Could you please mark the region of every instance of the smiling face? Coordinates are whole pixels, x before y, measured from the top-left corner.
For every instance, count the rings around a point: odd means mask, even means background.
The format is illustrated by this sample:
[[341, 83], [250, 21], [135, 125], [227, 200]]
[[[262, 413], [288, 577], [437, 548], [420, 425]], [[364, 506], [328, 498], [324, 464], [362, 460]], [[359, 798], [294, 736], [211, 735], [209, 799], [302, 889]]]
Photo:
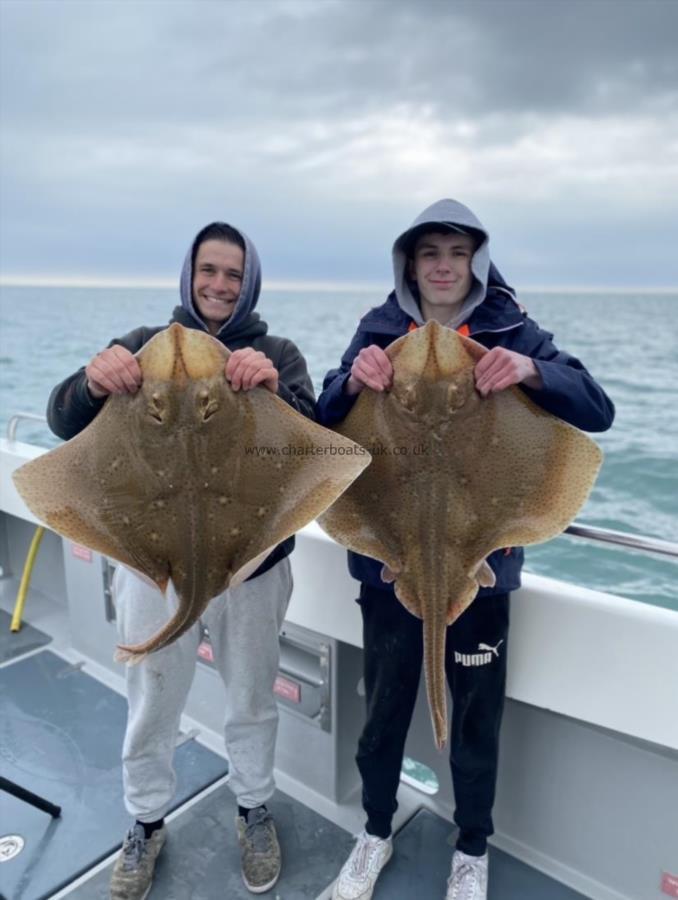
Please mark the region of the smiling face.
[[413, 259], [409, 261], [409, 275], [417, 284], [420, 293], [422, 313], [426, 321], [434, 319], [444, 324], [452, 317], [469, 293], [473, 282], [471, 262], [475, 248], [474, 239], [469, 235], [453, 232], [440, 233], [434, 232], [427, 232], [417, 239], [414, 249]]
[[215, 336], [232, 314], [240, 294], [244, 268], [245, 255], [243, 250], [235, 244], [217, 239], [209, 239], [200, 244], [195, 258], [192, 291], [194, 304], [211, 334]]

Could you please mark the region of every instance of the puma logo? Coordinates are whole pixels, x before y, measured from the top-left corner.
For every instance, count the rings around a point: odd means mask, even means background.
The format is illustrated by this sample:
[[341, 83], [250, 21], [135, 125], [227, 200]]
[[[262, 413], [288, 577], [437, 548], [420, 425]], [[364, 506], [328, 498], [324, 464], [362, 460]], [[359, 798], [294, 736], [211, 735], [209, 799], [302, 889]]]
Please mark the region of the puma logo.
[[505, 641], [502, 638], [496, 646], [492, 646], [485, 643], [479, 643], [478, 648], [479, 651], [491, 651], [498, 659], [498, 649], [500, 645]]
[[467, 654], [455, 651], [455, 662], [467, 667], [472, 666], [481, 666], [486, 665], [492, 662], [493, 657], [498, 658], [499, 654], [498, 649], [504, 641], [503, 638], [494, 646], [481, 642], [478, 646], [478, 653]]

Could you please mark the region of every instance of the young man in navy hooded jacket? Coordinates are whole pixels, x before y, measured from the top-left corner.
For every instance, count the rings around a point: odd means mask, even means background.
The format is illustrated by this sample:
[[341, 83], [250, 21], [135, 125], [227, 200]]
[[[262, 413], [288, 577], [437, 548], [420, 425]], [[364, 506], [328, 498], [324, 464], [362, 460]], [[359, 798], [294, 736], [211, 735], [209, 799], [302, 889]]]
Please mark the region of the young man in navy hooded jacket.
[[[293, 536], [274, 549], [253, 575], [240, 586], [213, 599], [201, 619], [208, 629], [216, 665], [226, 687], [225, 740], [229, 764], [229, 784], [238, 801], [237, 831], [241, 849], [243, 879], [250, 890], [259, 894], [273, 887], [281, 869], [280, 851], [273, 821], [265, 805], [274, 791], [273, 767], [278, 715], [273, 689], [279, 658], [278, 637], [292, 589], [288, 556], [294, 545]], [[260, 264], [255, 247], [243, 233], [223, 223], [212, 223], [200, 231], [189, 250], [181, 274], [181, 305], [175, 308], [171, 321], [212, 334], [232, 352], [224, 371], [234, 390], [248, 390], [262, 384], [310, 419], [314, 417], [314, 393], [303, 356], [291, 341], [267, 334], [267, 326], [255, 311], [261, 284]], [[129, 713], [123, 751], [123, 776], [126, 808], [136, 821], [126, 836], [113, 872], [110, 900], [142, 900], [150, 890], [156, 860], [165, 840], [164, 816], [169, 809], [176, 784], [172, 761], [181, 715], [193, 677], [202, 625], [197, 623], [177, 641], [126, 670]], [[64, 440], [73, 437], [95, 418], [110, 393], [136, 393], [142, 380], [135, 353], [165, 326], [137, 329], [112, 343], [85, 366], [54, 389], [47, 409], [51, 429]], [[144, 641], [158, 631], [176, 609], [176, 598], [170, 584], [167, 597], [129, 570], [118, 565], [113, 583], [120, 643], [132, 644]]]
[[[388, 391], [392, 385], [392, 366], [384, 350], [392, 341], [432, 319], [473, 338], [490, 350], [475, 367], [476, 389], [482, 397], [517, 384], [541, 407], [582, 430], [603, 431], [610, 427], [615, 412], [612, 403], [578, 360], [555, 347], [551, 336], [528, 318], [490, 260], [487, 233], [472, 211], [454, 200], [441, 200], [424, 211], [393, 245], [395, 288], [384, 304], [365, 314], [339, 368], [327, 373], [317, 409], [319, 422], [330, 427], [345, 417], [362, 390]], [[524, 552], [518, 547], [494, 552], [488, 559], [497, 580], [494, 588], [480, 588], [477, 600], [447, 629], [446, 670], [453, 700], [450, 759], [459, 833], [446, 895], [449, 900], [485, 900], [487, 893], [487, 839], [493, 832], [492, 816], [498, 759], [498, 739], [504, 699], [510, 591], [519, 587]], [[391, 826], [407, 734], [417, 693], [422, 657], [422, 623], [398, 602], [392, 586], [381, 580], [382, 562], [349, 552], [349, 572], [361, 582], [359, 601], [363, 617], [364, 659], [367, 717], [356, 757], [362, 778], [366, 824], [334, 887], [333, 900], [370, 900], [377, 877], [392, 854]], [[489, 660], [478, 664], [477, 648], [481, 642], [496, 649]]]

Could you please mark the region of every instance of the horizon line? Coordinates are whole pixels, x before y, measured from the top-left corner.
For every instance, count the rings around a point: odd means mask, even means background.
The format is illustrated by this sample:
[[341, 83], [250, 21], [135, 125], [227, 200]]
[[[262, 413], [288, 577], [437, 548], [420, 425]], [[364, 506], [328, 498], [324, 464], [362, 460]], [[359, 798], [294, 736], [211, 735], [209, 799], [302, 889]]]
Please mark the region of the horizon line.
[[[41, 276], [28, 275], [0, 276], [0, 287], [86, 288], [91, 289], [169, 289], [178, 288], [178, 280], [159, 277], [135, 278], [131, 277]], [[340, 281], [287, 279], [272, 279], [262, 281], [262, 291], [281, 292], [287, 291], [312, 292], [343, 292], [348, 293], [371, 292], [389, 293], [393, 288], [385, 282]], [[630, 294], [640, 292], [655, 294], [678, 294], [678, 286], [611, 285], [523, 285], [516, 289], [518, 293], [615, 293]]]

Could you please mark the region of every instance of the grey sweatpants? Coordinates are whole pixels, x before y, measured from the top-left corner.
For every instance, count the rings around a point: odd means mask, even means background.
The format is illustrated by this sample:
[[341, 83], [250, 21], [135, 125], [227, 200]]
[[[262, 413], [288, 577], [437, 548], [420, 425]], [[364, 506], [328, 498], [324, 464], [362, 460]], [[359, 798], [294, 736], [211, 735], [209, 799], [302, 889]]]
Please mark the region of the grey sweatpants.
[[[229, 785], [241, 806], [251, 809], [265, 802], [274, 792], [273, 766], [278, 714], [273, 688], [279, 661], [279, 634], [293, 588], [289, 559], [285, 558], [261, 575], [213, 598], [200, 620], [209, 630], [215, 663], [226, 688], [224, 733], [229, 766]], [[194, 675], [201, 630], [198, 622], [175, 642], [126, 668], [129, 713], [123, 748], [123, 779], [126, 810], [141, 822], [152, 822], [167, 814], [177, 783], [172, 761], [182, 713]], [[159, 630], [176, 610], [178, 600], [170, 583], [166, 596], [125, 567], [117, 566], [113, 585], [120, 643], [141, 643]]]

